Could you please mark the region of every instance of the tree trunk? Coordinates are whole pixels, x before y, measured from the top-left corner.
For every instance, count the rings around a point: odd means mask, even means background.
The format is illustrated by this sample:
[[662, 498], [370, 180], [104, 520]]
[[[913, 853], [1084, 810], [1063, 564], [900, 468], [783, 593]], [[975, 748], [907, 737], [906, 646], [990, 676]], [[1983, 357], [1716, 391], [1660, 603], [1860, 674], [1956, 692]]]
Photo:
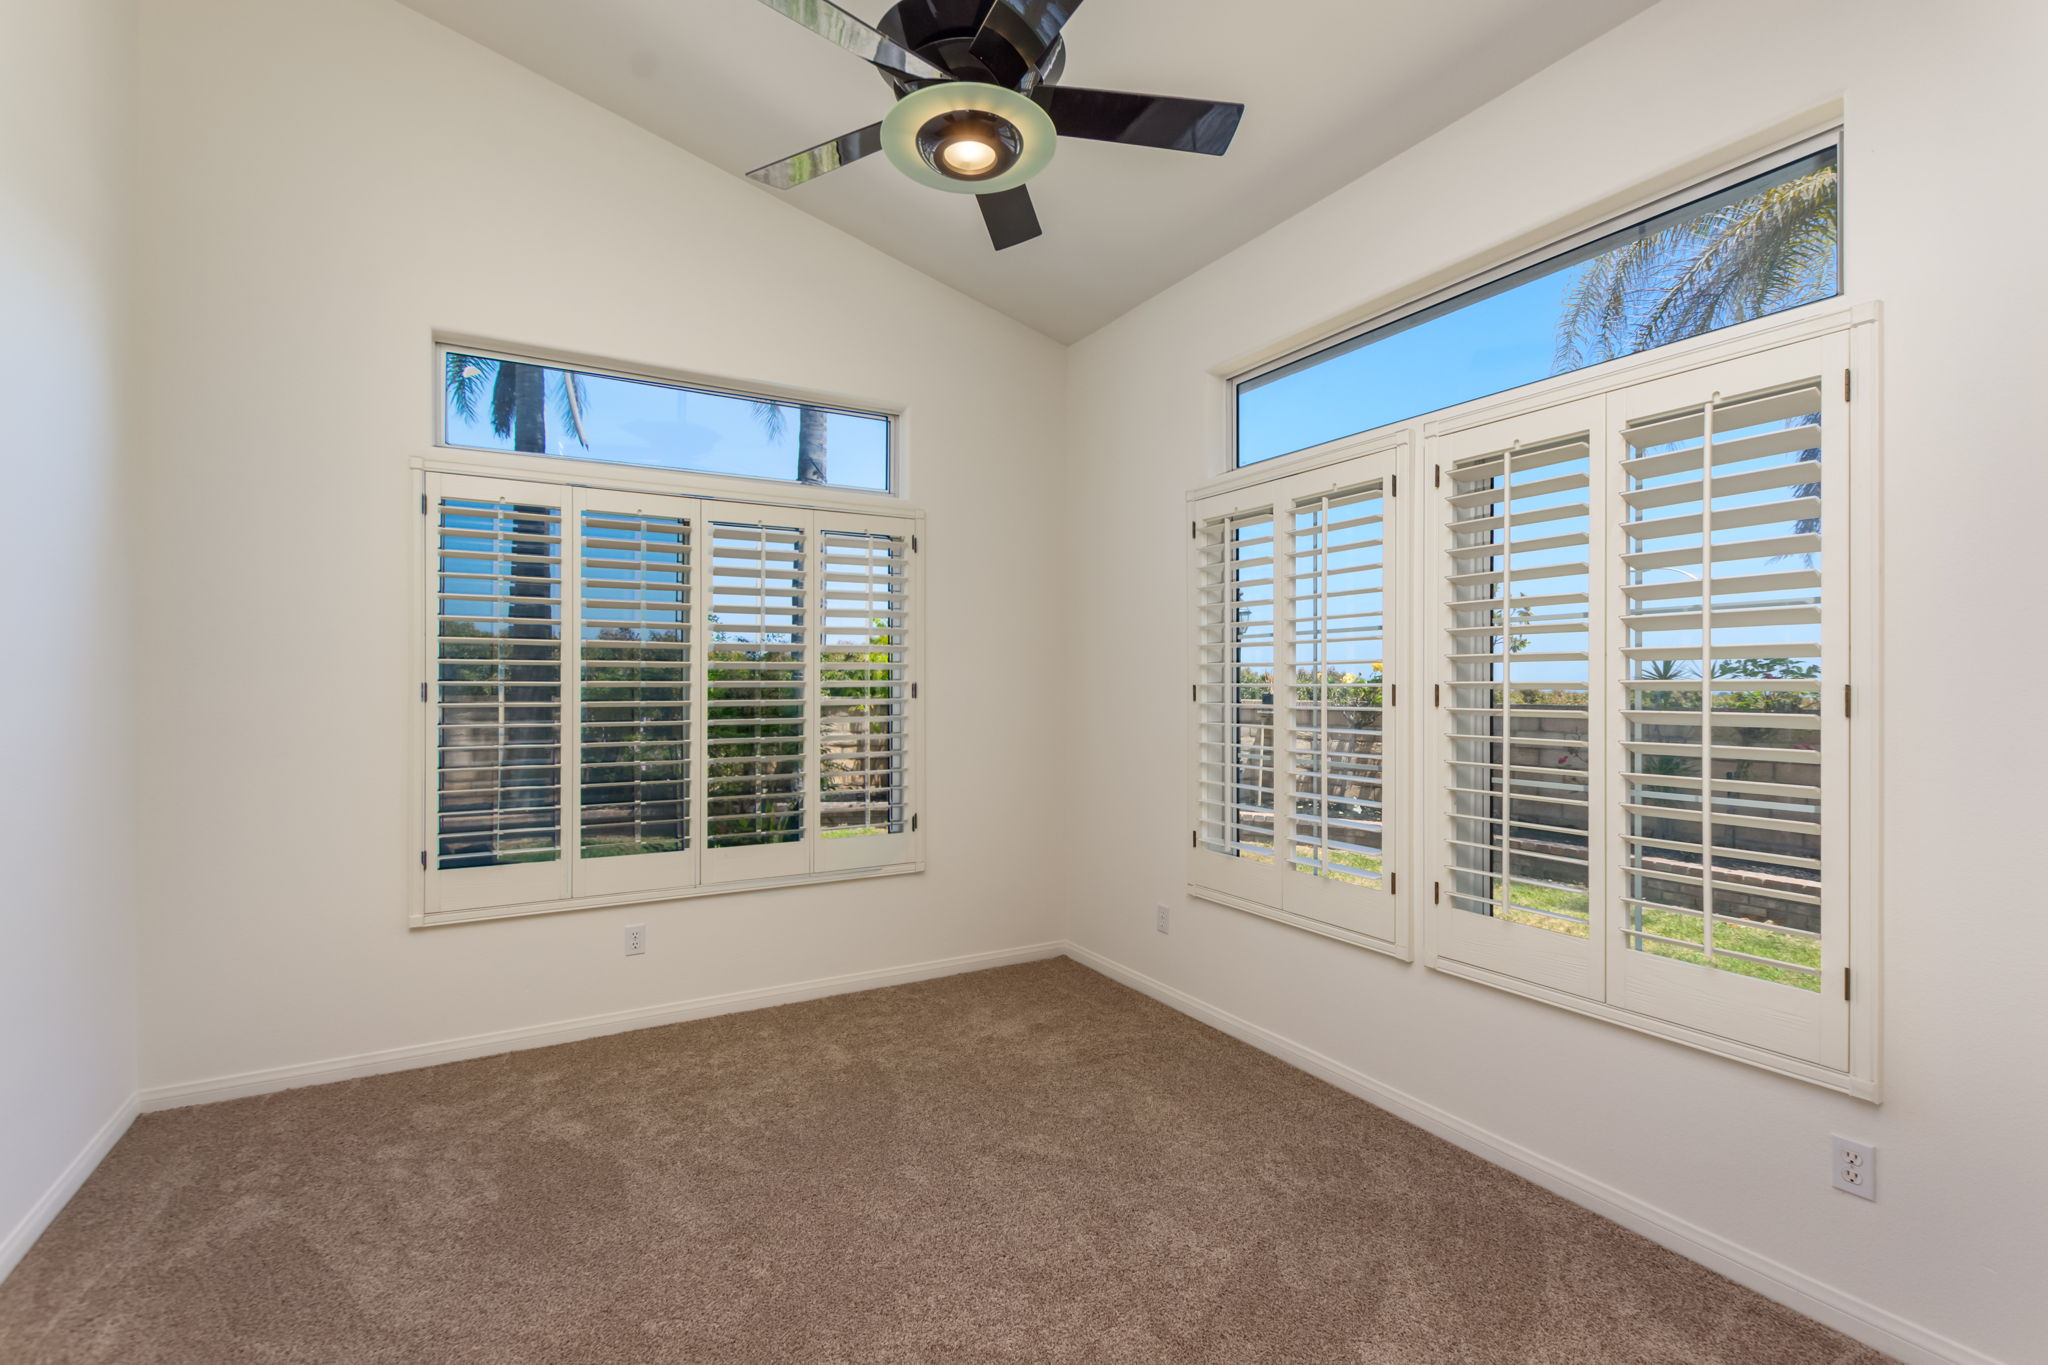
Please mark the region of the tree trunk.
[[799, 410], [797, 481], [804, 484], [824, 484], [827, 480], [827, 415], [823, 410], [803, 405]]
[[512, 441], [515, 452], [546, 453], [545, 396], [545, 370], [538, 366], [506, 362], [513, 371]]

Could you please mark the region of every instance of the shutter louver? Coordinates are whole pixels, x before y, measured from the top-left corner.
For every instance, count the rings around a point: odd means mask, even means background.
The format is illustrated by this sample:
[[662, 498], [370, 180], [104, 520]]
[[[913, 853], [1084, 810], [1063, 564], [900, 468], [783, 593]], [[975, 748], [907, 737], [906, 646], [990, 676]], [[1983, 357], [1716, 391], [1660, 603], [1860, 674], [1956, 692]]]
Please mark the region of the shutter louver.
[[1460, 460], [1445, 472], [1450, 494], [1446, 724], [1448, 741], [1449, 853], [1445, 902], [1459, 910], [1585, 939], [1590, 931], [1593, 738], [1589, 625], [1591, 594], [1591, 443], [1584, 434]]
[[1782, 390], [1709, 403], [1624, 428], [1624, 678], [1619, 717], [1624, 729], [1621, 932], [1629, 948], [1809, 990], [1820, 989], [1824, 653], [1822, 641], [1822, 398], [1817, 381]]
[[1275, 667], [1276, 553], [1275, 516], [1268, 509], [1211, 520], [1202, 527], [1198, 573], [1198, 840], [1200, 849], [1223, 856], [1269, 864], [1274, 860], [1276, 794]]
[[1293, 791], [1291, 867], [1294, 872], [1360, 886], [1381, 887], [1385, 880], [1385, 598], [1386, 504], [1381, 482], [1298, 500], [1292, 504], [1290, 536], [1291, 678], [1290, 760]]

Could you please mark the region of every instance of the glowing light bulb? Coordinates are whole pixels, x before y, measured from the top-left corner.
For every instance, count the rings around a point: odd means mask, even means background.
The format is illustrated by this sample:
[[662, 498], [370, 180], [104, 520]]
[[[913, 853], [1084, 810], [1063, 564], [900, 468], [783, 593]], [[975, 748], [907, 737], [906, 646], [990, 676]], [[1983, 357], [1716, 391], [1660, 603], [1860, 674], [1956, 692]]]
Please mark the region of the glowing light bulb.
[[987, 171], [997, 160], [997, 151], [986, 142], [973, 138], [957, 138], [943, 145], [939, 153], [946, 169], [962, 175], [976, 175]]

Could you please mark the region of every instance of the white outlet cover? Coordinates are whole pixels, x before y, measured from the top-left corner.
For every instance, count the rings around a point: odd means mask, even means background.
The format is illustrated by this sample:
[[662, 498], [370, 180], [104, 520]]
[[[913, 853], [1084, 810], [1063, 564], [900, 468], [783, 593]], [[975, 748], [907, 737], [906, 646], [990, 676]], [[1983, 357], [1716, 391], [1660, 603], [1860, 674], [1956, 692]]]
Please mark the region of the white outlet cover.
[[1875, 1148], [1869, 1145], [1855, 1142], [1838, 1135], [1831, 1135], [1831, 1183], [1835, 1188], [1868, 1200], [1875, 1200]]
[[647, 931], [644, 923], [625, 926], [625, 955], [645, 954]]
[[1164, 905], [1156, 905], [1155, 910], [1155, 927], [1160, 934], [1170, 934], [1170, 908]]

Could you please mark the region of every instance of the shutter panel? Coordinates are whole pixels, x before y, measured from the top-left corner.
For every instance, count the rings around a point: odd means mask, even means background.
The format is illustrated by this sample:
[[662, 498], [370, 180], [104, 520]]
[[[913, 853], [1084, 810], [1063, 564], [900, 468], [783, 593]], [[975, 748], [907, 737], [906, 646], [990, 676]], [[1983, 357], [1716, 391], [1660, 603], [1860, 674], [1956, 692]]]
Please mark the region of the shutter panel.
[[1625, 391], [1615, 404], [1620, 437], [1616, 692], [1616, 927], [1608, 966], [1611, 1002], [1801, 1059], [1846, 1068], [1846, 1006], [1821, 990], [1842, 959], [1846, 911], [1836, 911], [1841, 817], [1847, 798], [1838, 670], [1847, 640], [1837, 561], [1846, 529], [1834, 513], [1842, 416], [1826, 344], [1814, 341], [1716, 365]]
[[1196, 841], [1189, 874], [1193, 884], [1276, 907], [1280, 900], [1275, 849], [1277, 723], [1274, 694], [1278, 639], [1276, 633], [1276, 515], [1270, 504], [1206, 518], [1199, 527], [1196, 569]]
[[1446, 683], [1440, 691], [1445, 763], [1444, 875], [1436, 914], [1440, 954], [1597, 1000], [1602, 995], [1601, 929], [1601, 715], [1593, 663], [1603, 657], [1594, 607], [1601, 575], [1604, 401], [1594, 398], [1459, 432], [1440, 442], [1446, 545], [1442, 591]]
[[697, 881], [697, 841], [693, 828], [697, 744], [694, 693], [696, 502], [685, 499], [579, 489], [575, 502], [578, 553], [575, 591], [578, 683], [576, 815], [579, 834], [572, 881], [575, 896], [691, 886]]
[[808, 756], [815, 724], [809, 607], [812, 585], [810, 514], [787, 509], [756, 509], [764, 520], [731, 520], [739, 504], [715, 504], [710, 511], [707, 548], [709, 572], [705, 762], [707, 766], [704, 879], [707, 883], [805, 874], [810, 871], [808, 832], [812, 815]]
[[564, 615], [562, 490], [507, 480], [436, 476], [430, 480], [432, 581], [430, 602], [434, 767], [431, 801], [428, 909], [446, 912], [561, 898], [568, 893], [568, 866], [563, 850], [562, 654]]
[[821, 512], [818, 516], [818, 841], [813, 855], [815, 871], [886, 866], [912, 859], [909, 800], [910, 682], [914, 649], [910, 524]]

